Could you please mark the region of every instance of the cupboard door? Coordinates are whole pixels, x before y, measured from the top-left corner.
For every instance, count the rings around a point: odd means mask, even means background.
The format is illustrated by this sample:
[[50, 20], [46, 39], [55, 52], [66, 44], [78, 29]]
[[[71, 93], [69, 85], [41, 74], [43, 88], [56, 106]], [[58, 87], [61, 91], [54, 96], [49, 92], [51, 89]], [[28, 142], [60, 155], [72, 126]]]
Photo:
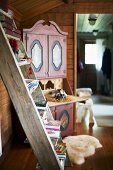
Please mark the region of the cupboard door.
[[47, 36], [43, 35], [29, 34], [27, 34], [27, 43], [26, 45], [28, 57], [29, 55], [32, 59], [32, 64], [36, 77], [39, 79], [47, 76], [48, 78], [48, 59], [47, 44]]
[[49, 77], [66, 77], [66, 36], [55, 36], [51, 35], [53, 36], [49, 36], [49, 42], [48, 40], [49, 44]]
[[66, 104], [68, 105], [57, 106], [56, 109], [56, 120], [60, 120], [61, 122], [61, 133], [62, 137], [69, 136], [67, 135], [72, 135], [73, 133], [73, 104]]

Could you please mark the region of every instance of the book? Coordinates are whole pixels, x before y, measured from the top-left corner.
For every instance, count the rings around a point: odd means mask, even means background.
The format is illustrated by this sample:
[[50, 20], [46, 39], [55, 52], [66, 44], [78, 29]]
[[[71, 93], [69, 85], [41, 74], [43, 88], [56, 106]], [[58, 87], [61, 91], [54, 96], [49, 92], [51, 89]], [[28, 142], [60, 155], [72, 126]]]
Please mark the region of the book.
[[57, 142], [57, 143], [54, 147], [55, 150], [57, 154], [58, 158], [62, 159], [66, 159], [66, 144], [62, 142]]
[[61, 124], [62, 123], [58, 120], [49, 120], [47, 125], [50, 126], [60, 126]]
[[48, 130], [60, 131], [60, 126], [59, 121], [54, 120], [50, 120], [46, 123], [48, 124], [45, 124], [45, 128]]
[[3, 28], [6, 34], [16, 37], [21, 38], [21, 35], [9, 29], [5, 28]]
[[19, 59], [18, 63], [19, 65], [20, 66], [28, 64], [30, 64], [30, 61], [29, 63], [27, 59]]
[[43, 100], [39, 101], [35, 101], [36, 106], [39, 107], [46, 107], [47, 101]]
[[54, 138], [59, 138], [60, 136], [60, 130], [56, 130], [46, 129], [49, 136], [49, 137]]
[[57, 153], [58, 158], [64, 160], [66, 159], [66, 154], [60, 154], [62, 155], [58, 154]]
[[6, 22], [2, 21], [4, 22], [1, 22], [3, 28], [9, 29], [9, 30], [13, 31], [13, 27], [12, 23]]
[[38, 110], [46, 110], [46, 107], [45, 107], [41, 106], [43, 107], [40, 106], [36, 106]]
[[45, 114], [45, 110], [40, 110], [42, 109], [38, 110], [41, 117], [43, 120], [43, 116], [44, 117], [46, 113]]
[[57, 144], [58, 140], [58, 138], [50, 138], [52, 142], [53, 146], [55, 146]]
[[39, 84], [39, 80], [35, 80], [29, 81], [27, 79], [27, 86], [29, 90], [31, 93], [37, 88]]
[[66, 152], [66, 144], [62, 142], [57, 142], [57, 145], [55, 145], [55, 151], [59, 154], [65, 154]]
[[57, 126], [51, 125], [46, 124], [45, 127], [47, 130], [51, 130], [60, 131], [60, 125]]
[[7, 16], [3, 16], [1, 17], [0, 15], [0, 18], [3, 18], [3, 20], [0, 19], [1, 23], [3, 27], [4, 28], [10, 30], [18, 34], [21, 34], [21, 30], [17, 29], [17, 28], [14, 23], [15, 23], [13, 19], [7, 18], [9, 19], [4, 18]]

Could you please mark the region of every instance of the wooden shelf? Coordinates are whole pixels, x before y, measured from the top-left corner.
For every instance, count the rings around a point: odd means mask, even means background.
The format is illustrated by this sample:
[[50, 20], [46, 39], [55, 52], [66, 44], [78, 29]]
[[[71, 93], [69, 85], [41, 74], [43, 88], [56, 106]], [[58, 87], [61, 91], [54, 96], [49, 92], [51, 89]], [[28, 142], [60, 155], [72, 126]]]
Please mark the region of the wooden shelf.
[[90, 98], [88, 96], [82, 97], [75, 96], [71, 95], [68, 95], [66, 99], [64, 99], [57, 101], [58, 100], [54, 101], [50, 101], [47, 99], [49, 107], [57, 106], [62, 105], [73, 103], [84, 101], [85, 101]]

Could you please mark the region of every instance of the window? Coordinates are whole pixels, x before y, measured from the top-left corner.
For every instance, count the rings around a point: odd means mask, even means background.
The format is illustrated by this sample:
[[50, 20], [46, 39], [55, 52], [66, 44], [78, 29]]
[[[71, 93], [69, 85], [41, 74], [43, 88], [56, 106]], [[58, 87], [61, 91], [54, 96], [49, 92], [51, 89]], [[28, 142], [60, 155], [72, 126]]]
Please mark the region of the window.
[[85, 44], [85, 64], [96, 64], [97, 62], [97, 45], [95, 44]]

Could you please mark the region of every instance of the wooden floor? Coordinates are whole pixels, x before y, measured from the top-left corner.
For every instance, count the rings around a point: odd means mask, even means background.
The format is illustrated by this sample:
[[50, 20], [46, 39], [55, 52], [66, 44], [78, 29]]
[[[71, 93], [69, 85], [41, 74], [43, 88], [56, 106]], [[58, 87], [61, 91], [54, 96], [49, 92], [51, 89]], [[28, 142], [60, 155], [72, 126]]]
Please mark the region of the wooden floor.
[[[77, 135], [81, 134], [85, 134], [92, 135], [98, 138], [103, 146], [103, 148], [99, 149], [97, 149], [95, 154], [92, 156], [87, 158], [84, 164], [82, 165], [73, 165], [73, 167], [66, 167], [65, 170], [113, 170], [113, 127], [106, 127], [108, 128], [98, 127], [94, 126], [93, 128], [82, 124], [78, 124], [76, 127], [77, 133], [76, 133]], [[35, 170], [37, 161], [30, 147], [29, 146], [16, 144], [17, 145], [14, 145], [8, 154], [7, 157], [4, 161], [0, 166], [0, 170]]]

